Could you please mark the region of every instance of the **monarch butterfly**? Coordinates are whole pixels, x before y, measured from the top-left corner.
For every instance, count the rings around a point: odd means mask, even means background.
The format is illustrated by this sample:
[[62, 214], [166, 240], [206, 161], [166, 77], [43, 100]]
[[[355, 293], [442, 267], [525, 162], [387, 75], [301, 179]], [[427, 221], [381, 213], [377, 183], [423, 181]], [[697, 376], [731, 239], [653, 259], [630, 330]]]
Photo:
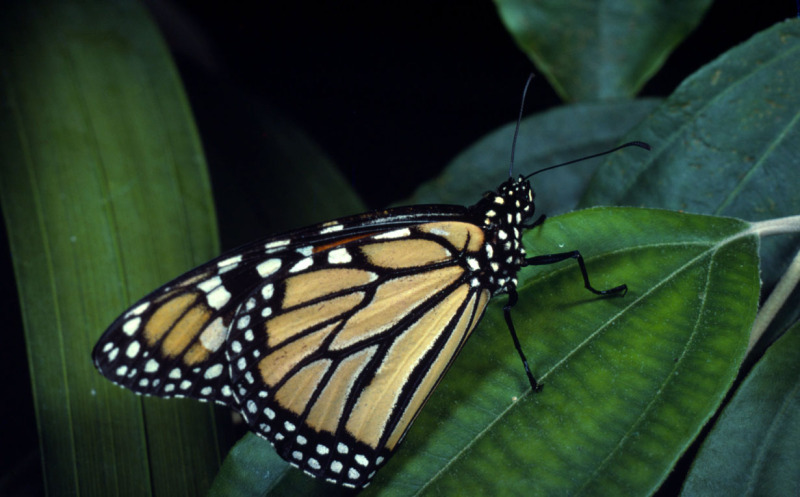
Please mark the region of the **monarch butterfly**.
[[[535, 204], [529, 177], [560, 164], [517, 179], [510, 178], [471, 207], [436, 205], [402, 207], [343, 218], [256, 241], [197, 267], [141, 299], [111, 324], [93, 349], [94, 366], [112, 382], [141, 394], [163, 397], [187, 397], [216, 402], [238, 411], [252, 430], [272, 443], [281, 457], [312, 476], [353, 488], [364, 487], [401, 442], [408, 428], [482, 316], [490, 297], [504, 292], [510, 296], [503, 313], [532, 388], [538, 389], [516, 335], [509, 309], [517, 302], [516, 275], [520, 267], [555, 263], [572, 257], [578, 262], [586, 288], [598, 295], [624, 295], [626, 285], [598, 291], [591, 286], [583, 259], [578, 251], [526, 257], [521, 238], [523, 230], [543, 223], [544, 215], [531, 224]], [[605, 153], [630, 145], [649, 146], [633, 141]]]

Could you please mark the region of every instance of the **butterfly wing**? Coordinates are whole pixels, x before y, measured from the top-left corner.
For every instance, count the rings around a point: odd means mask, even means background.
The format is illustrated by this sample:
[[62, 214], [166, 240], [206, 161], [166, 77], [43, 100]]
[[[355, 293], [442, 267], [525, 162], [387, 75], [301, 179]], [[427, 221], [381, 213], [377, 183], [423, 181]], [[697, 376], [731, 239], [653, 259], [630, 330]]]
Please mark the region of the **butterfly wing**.
[[255, 256], [253, 249], [238, 255], [216, 259], [187, 273], [141, 299], [111, 325], [98, 342], [93, 352], [94, 364], [101, 373], [115, 383], [141, 394], [165, 397], [187, 397], [213, 401], [232, 406], [233, 397], [228, 378], [223, 345], [242, 296], [248, 294], [259, 282], [250, 276]]
[[146, 395], [192, 397], [221, 403], [239, 411], [253, 430], [273, 443], [280, 456], [312, 475], [352, 487], [364, 487], [398, 443], [482, 315], [491, 294], [480, 281], [475, 261], [484, 246], [484, 231], [467, 220], [464, 208], [436, 206], [426, 209], [418, 206], [343, 219], [257, 242], [197, 268], [137, 302], [106, 331], [94, 350], [95, 366], [115, 383]]

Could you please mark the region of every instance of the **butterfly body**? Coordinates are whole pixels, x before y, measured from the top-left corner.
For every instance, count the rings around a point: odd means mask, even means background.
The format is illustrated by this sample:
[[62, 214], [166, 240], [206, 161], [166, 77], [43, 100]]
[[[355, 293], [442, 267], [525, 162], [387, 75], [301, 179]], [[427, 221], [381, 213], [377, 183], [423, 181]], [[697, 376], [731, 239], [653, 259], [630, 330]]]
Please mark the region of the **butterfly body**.
[[93, 357], [96, 368], [115, 383], [141, 394], [163, 397], [188, 397], [220, 403], [241, 413], [251, 430], [270, 441], [283, 458], [310, 474], [330, 482], [358, 488], [365, 486], [393, 451], [479, 321], [491, 296], [508, 292], [516, 299], [517, 271], [528, 263], [520, 237], [534, 211], [534, 194], [527, 179], [510, 179], [471, 207], [433, 205], [405, 207], [344, 218], [251, 243], [192, 270], [140, 300], [110, 326], [94, 348]]

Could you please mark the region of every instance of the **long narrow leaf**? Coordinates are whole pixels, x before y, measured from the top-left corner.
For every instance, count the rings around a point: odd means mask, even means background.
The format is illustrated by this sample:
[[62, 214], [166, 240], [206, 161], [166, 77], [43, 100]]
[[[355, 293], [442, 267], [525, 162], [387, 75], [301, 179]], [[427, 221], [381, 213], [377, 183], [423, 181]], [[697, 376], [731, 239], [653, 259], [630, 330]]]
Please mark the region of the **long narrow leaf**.
[[0, 126], [0, 198], [9, 236], [22, 309], [47, 493], [51, 495], [198, 495], [208, 487], [219, 460], [211, 409], [189, 402], [144, 401], [112, 385], [93, 369], [90, 354], [96, 340], [113, 318], [144, 293], [217, 252], [216, 230], [208, 180], [196, 131], [169, 54], [144, 9], [134, 2], [59, 2], [43, 0], [5, 5], [0, 31], [3, 113]]

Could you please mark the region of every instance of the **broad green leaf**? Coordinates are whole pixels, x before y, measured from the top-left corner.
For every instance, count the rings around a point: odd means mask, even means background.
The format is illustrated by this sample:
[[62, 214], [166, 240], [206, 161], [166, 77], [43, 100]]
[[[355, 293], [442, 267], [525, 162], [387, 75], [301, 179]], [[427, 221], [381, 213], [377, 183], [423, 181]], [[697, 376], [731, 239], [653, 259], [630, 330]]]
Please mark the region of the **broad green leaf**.
[[210, 497], [251, 497], [267, 495], [273, 496], [310, 497], [321, 495], [328, 497], [353, 495], [353, 490], [344, 487], [333, 485], [311, 477], [292, 467], [278, 456], [271, 444], [253, 433], [248, 433], [233, 448], [226, 459], [209, 493]]
[[800, 359], [800, 323], [796, 325], [771, 346], [742, 384], [722, 413], [718, 421], [701, 448], [682, 491], [682, 495], [693, 496], [744, 495], [761, 495], [765, 496], [794, 495], [800, 487]]
[[[498, 297], [410, 431], [406, 440], [363, 495], [455, 495], [489, 493], [504, 495], [645, 495], [655, 490], [719, 404], [735, 376], [744, 353], [759, 294], [757, 255], [758, 239], [748, 231], [749, 225], [737, 220], [631, 208], [589, 209], [551, 219], [525, 235], [525, 244], [532, 255], [581, 248], [595, 287], [605, 288], [626, 282], [630, 290], [624, 298], [598, 298], [584, 290], [577, 266], [573, 261], [523, 270], [519, 304], [513, 311], [516, 327], [536, 375], [545, 383], [543, 391], [533, 396], [501, 315], [505, 296]], [[272, 489], [270, 495], [316, 495], [337, 489], [293, 471]]]
[[[800, 154], [800, 79], [796, 76], [800, 63], [800, 19], [781, 22], [724, 54], [686, 80], [652, 116], [628, 134], [628, 138], [647, 141], [654, 151], [644, 159], [638, 154], [621, 154], [599, 169], [581, 205], [625, 205], [657, 207], [741, 218], [754, 221], [800, 213], [800, 169], [797, 158]], [[786, 236], [768, 240], [763, 252], [765, 281], [774, 282], [780, 264], [794, 253], [799, 238]]]
[[[515, 154], [514, 175], [524, 175], [548, 166], [600, 152], [619, 144], [622, 137], [657, 107], [659, 101], [654, 98], [616, 103], [584, 104], [567, 105], [524, 119], [521, 123]], [[508, 178], [512, 140], [516, 123], [510, 123], [488, 134], [455, 158], [438, 178], [421, 186], [405, 204], [436, 203], [471, 205], [478, 201], [484, 192], [495, 188]], [[567, 211], [575, 207], [595, 169], [601, 162], [596, 160], [554, 170], [535, 177], [534, 184], [537, 207], [551, 215]], [[641, 157], [636, 151], [625, 151], [631, 154]]]
[[248, 433], [231, 449], [213, 483], [209, 496], [250, 496], [255, 497], [265, 495], [291, 468], [288, 463], [282, 460], [272, 448], [269, 443], [252, 433]]
[[144, 9], [135, 2], [59, 2], [44, 0], [6, 4], [1, 17], [0, 53], [3, 69], [0, 132], [0, 198], [9, 238], [21, 304], [47, 494], [52, 495], [198, 495], [206, 492], [220, 459], [212, 408], [192, 402], [145, 401], [114, 386], [95, 371], [90, 358], [93, 345], [108, 324], [128, 305], [153, 288], [217, 253], [216, 229], [208, 179], [197, 134], [175, 70], [167, 50]]
[[495, 0], [501, 18], [521, 49], [536, 65], [565, 101], [586, 101], [609, 100], [633, 97], [660, 68], [677, 45], [696, 27], [711, 4], [711, 0], [684, 0], [669, 2], [650, 0]]
[[551, 219], [525, 236], [529, 253], [538, 254], [580, 249], [584, 254], [593, 284], [600, 289], [627, 282], [630, 292], [623, 298], [598, 299], [583, 289], [576, 263], [528, 269], [513, 316], [525, 350], [545, 388], [532, 396], [501, 317], [502, 296], [477, 331], [419, 419], [400, 452], [379, 475], [375, 486], [386, 485], [397, 495], [413, 488], [424, 494], [455, 494], [467, 487], [472, 493], [599, 495], [643, 495], [654, 491], [721, 401], [738, 370], [758, 301], [757, 239], [747, 232], [748, 224], [736, 220], [678, 214], [665, 211], [609, 208], [582, 211]]

